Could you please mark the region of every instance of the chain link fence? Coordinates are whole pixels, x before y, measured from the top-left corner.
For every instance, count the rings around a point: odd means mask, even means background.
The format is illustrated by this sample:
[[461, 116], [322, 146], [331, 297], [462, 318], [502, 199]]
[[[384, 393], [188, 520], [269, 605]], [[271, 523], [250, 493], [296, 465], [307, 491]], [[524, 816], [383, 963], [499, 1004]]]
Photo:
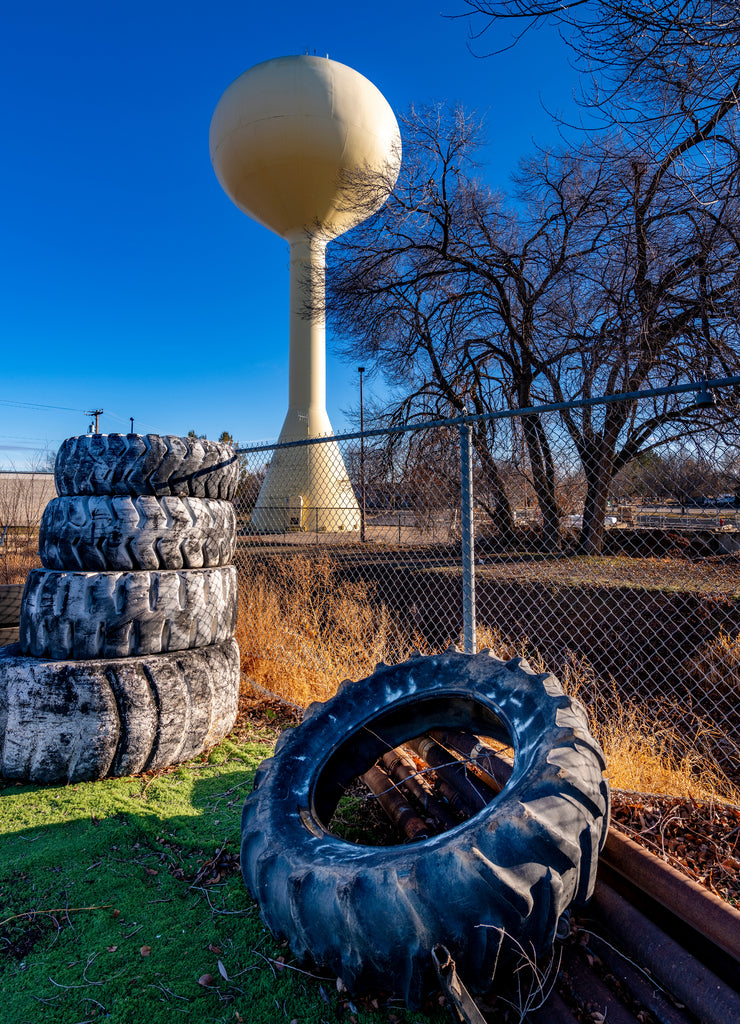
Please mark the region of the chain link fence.
[[[402, 661], [413, 650], [438, 651], [454, 643], [469, 651], [489, 646], [499, 656], [525, 655], [533, 664], [554, 673], [603, 719], [624, 715], [625, 706], [641, 708], [656, 731], [669, 730], [678, 754], [708, 758], [736, 783], [740, 780], [737, 734], [740, 720], [740, 440], [731, 421], [712, 410], [710, 396], [690, 419], [657, 423], [630, 458], [630, 431], [653, 414], [658, 402], [681, 399], [681, 388], [635, 396], [624, 430], [609, 449], [603, 439], [586, 452], [567, 423], [587, 402], [478, 417], [280, 445], [240, 448], [241, 480], [237, 502], [242, 670], [258, 689], [301, 705], [331, 696], [342, 679], [370, 675], [377, 663]], [[596, 409], [604, 425], [613, 396]]]

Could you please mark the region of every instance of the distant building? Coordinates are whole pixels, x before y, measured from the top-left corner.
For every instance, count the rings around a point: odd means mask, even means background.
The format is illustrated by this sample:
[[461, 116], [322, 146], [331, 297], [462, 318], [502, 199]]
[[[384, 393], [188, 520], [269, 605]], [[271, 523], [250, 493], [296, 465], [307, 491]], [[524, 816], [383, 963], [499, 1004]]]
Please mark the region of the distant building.
[[6, 471], [0, 470], [0, 529], [10, 526], [38, 528], [45, 506], [57, 495], [53, 473]]

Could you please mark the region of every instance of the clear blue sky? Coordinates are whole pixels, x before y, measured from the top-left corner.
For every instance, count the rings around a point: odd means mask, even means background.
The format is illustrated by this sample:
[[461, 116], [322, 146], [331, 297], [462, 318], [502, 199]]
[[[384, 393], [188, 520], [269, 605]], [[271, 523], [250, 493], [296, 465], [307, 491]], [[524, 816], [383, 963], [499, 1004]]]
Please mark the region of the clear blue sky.
[[[127, 431], [133, 415], [135, 430], [180, 434], [192, 428], [213, 438], [227, 428], [242, 442], [277, 437], [287, 406], [287, 245], [238, 211], [222, 191], [209, 164], [208, 131], [212, 112], [225, 87], [252, 64], [286, 54], [314, 52], [351, 65], [375, 83], [398, 113], [414, 102], [449, 100], [486, 114], [489, 143], [485, 173], [492, 184], [504, 188], [519, 157], [531, 149], [532, 139], [552, 143], [556, 133], [542, 107], [568, 108], [575, 80], [564, 48], [554, 34], [536, 33], [505, 54], [478, 61], [467, 49], [467, 21], [447, 21], [439, 12], [461, 12], [462, 0], [443, 0], [439, 6], [416, 0], [366, 5], [343, 2], [261, 4], [232, 0], [129, 0], [125, 5], [88, 0], [30, 0], [5, 6], [0, 25], [0, 92], [3, 97], [0, 229], [0, 465], [24, 468], [37, 449], [55, 450], [63, 438], [88, 429], [84, 411], [102, 407], [101, 431]], [[357, 404], [357, 371], [335, 356], [328, 338], [328, 411], [336, 433], [347, 425], [346, 411]]]

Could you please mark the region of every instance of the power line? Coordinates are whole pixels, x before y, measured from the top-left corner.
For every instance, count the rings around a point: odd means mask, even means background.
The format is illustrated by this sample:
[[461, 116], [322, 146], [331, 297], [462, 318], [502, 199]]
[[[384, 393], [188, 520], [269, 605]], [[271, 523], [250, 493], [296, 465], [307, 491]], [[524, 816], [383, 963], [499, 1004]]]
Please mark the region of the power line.
[[[0, 398], [0, 405], [22, 408], [35, 409], [46, 409], [71, 412], [76, 414], [93, 415], [93, 414], [82, 409], [37, 403], [22, 402], [14, 400], [9, 400]], [[130, 421], [131, 417], [123, 417], [110, 411], [105, 414], [122, 423]], [[158, 428], [151, 424], [144, 422], [137, 417], [137, 422], [146, 429], [151, 432], [156, 432]], [[0, 435], [3, 437], [12, 437], [16, 435]]]
[[47, 405], [35, 403], [20, 402], [13, 400], [0, 399], [0, 404], [12, 406], [39, 409], [51, 409], [63, 411], [68, 411], [76, 413], [82, 412], [82, 410], [74, 408], [51, 405]]
[[29, 441], [50, 442], [61, 442], [64, 438], [59, 438], [39, 437], [23, 435], [0, 434], [0, 439], [8, 439]]

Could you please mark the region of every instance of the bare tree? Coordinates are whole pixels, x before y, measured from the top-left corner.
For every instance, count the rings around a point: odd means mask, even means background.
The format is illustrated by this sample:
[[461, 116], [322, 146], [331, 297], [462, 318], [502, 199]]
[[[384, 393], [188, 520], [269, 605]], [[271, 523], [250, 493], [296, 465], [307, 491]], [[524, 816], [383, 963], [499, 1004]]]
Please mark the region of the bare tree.
[[463, 0], [470, 26], [471, 48], [482, 57], [513, 46], [525, 33], [546, 23], [555, 25], [573, 55], [576, 68], [581, 72], [581, 103], [603, 124], [633, 128], [641, 138], [675, 133], [676, 126], [704, 123], [721, 108], [736, 106], [740, 78], [740, 54], [736, 43], [740, 34], [740, 8], [731, 0], [650, 0], [565, 0], [561, 3], [550, 0]]
[[[545, 370], [564, 354], [544, 328], [550, 309], [561, 301], [562, 284], [583, 258], [597, 249], [606, 224], [600, 175], [585, 179], [580, 154], [564, 155], [555, 161], [543, 156], [544, 184], [538, 197], [524, 195], [529, 207], [516, 210], [476, 178], [475, 156], [481, 125], [458, 109], [436, 107], [412, 111], [403, 121], [405, 162], [398, 182], [379, 214], [334, 244], [327, 292], [328, 310], [334, 329], [347, 339], [346, 353], [377, 360], [397, 396], [384, 421], [408, 423], [433, 416], [488, 413], [500, 407], [526, 408], [551, 395]], [[526, 417], [523, 430], [532, 483], [542, 513], [545, 542], [554, 547], [559, 543], [559, 512], [555, 495], [555, 466], [548, 436], [537, 416]], [[490, 499], [490, 513], [507, 545], [513, 537], [513, 515], [493, 454], [502, 426], [492, 419], [474, 424], [474, 446]], [[357, 181], [357, 193], [375, 184]]]
[[[712, 173], [701, 166], [706, 146], [734, 133], [734, 119], [726, 112], [724, 125], [713, 119], [661, 151], [636, 156], [633, 143], [615, 134], [594, 139], [574, 152], [542, 153], [522, 164], [513, 206], [479, 182], [474, 158], [481, 127], [461, 112], [436, 108], [412, 112], [404, 121], [406, 162], [398, 184], [379, 214], [336, 243], [328, 291], [329, 312], [350, 353], [378, 361], [397, 396], [387, 412], [386, 422], [411, 422], [428, 416], [524, 408], [554, 399], [589, 398], [730, 373], [737, 369], [738, 219], [737, 167], [725, 170], [726, 191], [717, 198]], [[569, 439], [577, 451], [587, 486], [581, 541], [584, 551], [600, 551], [610, 480], [643, 449], [670, 442], [669, 424], [678, 436], [707, 429], [707, 417], [689, 402], [666, 398], [648, 406], [627, 402], [562, 414], [565, 435], [533, 413], [521, 419], [531, 484], [542, 514], [544, 542], [551, 548], [558, 544], [560, 515], [553, 443]], [[492, 494], [491, 514], [507, 544], [512, 536], [511, 508], [493, 451], [500, 445], [501, 421], [481, 421], [475, 425], [475, 450]], [[685, 175], [689, 164], [696, 169], [690, 182]]]

